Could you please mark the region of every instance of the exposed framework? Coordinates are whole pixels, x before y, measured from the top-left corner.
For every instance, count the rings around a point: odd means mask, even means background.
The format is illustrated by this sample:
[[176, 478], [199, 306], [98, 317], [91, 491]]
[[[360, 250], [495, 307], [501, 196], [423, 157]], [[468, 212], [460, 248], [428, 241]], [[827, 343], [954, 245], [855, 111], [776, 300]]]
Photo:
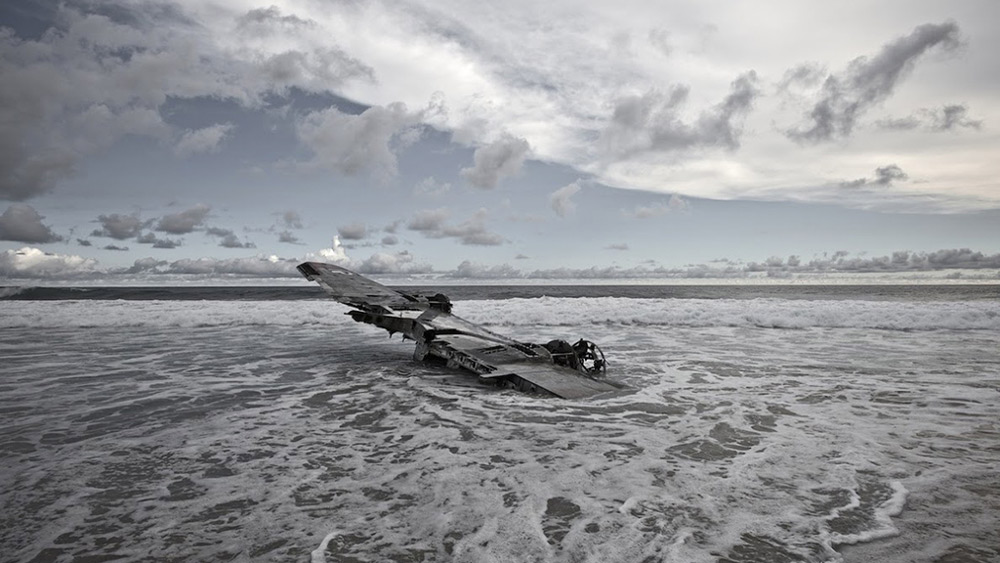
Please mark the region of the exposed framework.
[[416, 342], [414, 356], [417, 360], [442, 361], [450, 367], [465, 369], [477, 375], [481, 381], [532, 393], [550, 394], [564, 398], [582, 398], [618, 390], [614, 385], [594, 378], [606, 371], [606, 360], [600, 348], [592, 342], [582, 339], [572, 345], [562, 340], [554, 340], [542, 345], [517, 341], [451, 314], [452, 304], [443, 294], [427, 295], [400, 292], [339, 266], [316, 262], [305, 262], [296, 267], [306, 278], [319, 284], [332, 298], [355, 309], [347, 313], [356, 321], [374, 325], [387, 330], [390, 334], [399, 333]]

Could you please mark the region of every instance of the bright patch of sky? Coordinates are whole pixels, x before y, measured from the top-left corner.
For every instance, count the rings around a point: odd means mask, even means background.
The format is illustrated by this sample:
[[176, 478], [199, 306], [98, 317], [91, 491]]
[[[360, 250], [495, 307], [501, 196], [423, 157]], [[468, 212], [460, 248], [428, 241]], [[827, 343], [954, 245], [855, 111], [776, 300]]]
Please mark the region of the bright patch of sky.
[[616, 2], [380, 2], [320, 3], [302, 0], [263, 2], [148, 1], [7, 2], [0, 12], [0, 283], [21, 283], [27, 279], [120, 279], [162, 275], [295, 276], [294, 264], [305, 259], [330, 260], [373, 274], [434, 274], [451, 277], [511, 279], [752, 276], [764, 271], [777, 278], [818, 273], [961, 271], [996, 280], [1000, 254], [1000, 117], [999, 4], [988, 0], [823, 3], [791, 0], [763, 5], [720, 1]]

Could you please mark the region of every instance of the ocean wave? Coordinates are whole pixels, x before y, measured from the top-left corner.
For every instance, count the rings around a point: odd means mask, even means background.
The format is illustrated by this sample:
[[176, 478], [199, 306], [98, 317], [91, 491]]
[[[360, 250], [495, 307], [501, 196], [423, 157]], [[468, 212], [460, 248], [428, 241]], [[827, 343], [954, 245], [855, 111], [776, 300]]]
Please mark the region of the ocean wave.
[[31, 288], [19, 286], [0, 286], [0, 300], [7, 299], [13, 297], [22, 293], [26, 290]]
[[[741, 327], [787, 329], [824, 328], [850, 328], [916, 331], [949, 329], [958, 330], [1000, 330], [1000, 302], [945, 302], [813, 301], [770, 299], [734, 300], [599, 298], [543, 298], [463, 301], [456, 303], [454, 313], [471, 321], [494, 327], [553, 326], [579, 326], [593, 324], [682, 327]], [[347, 307], [328, 301], [63, 301], [43, 302], [9, 301], [0, 306], [0, 327], [54, 327], [80, 328], [103, 326], [184, 327], [262, 325], [292, 326], [344, 324]]]
[[496, 326], [572, 326], [594, 323], [659, 326], [704, 327], [718, 326], [798, 329], [814, 327], [831, 328], [858, 328], [896, 330], [928, 330], [945, 329], [976, 330], [1000, 330], [1000, 303], [946, 302], [914, 303], [866, 301], [816, 301], [765, 299], [742, 300], [628, 299], [610, 297], [586, 299], [514, 299], [502, 302], [494, 301], [464, 302], [455, 312], [473, 321]]

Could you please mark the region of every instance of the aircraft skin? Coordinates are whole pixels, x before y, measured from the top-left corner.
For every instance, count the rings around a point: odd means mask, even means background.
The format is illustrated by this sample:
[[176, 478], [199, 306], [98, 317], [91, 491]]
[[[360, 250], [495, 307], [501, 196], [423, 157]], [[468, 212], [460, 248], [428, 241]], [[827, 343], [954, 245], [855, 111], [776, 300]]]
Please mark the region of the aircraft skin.
[[604, 358], [599, 349], [591, 343], [582, 340], [572, 347], [560, 340], [544, 345], [521, 342], [496, 333], [452, 314], [450, 300], [441, 294], [430, 296], [399, 292], [339, 266], [317, 262], [305, 262], [296, 267], [308, 280], [317, 282], [332, 298], [354, 309], [348, 313], [355, 321], [367, 323], [387, 330], [391, 335], [397, 332], [416, 342], [415, 360], [443, 360], [449, 367], [465, 369], [476, 374], [481, 382], [495, 384], [531, 393], [545, 393], [568, 399], [578, 399], [619, 390], [615, 386], [588, 375], [604, 371]]

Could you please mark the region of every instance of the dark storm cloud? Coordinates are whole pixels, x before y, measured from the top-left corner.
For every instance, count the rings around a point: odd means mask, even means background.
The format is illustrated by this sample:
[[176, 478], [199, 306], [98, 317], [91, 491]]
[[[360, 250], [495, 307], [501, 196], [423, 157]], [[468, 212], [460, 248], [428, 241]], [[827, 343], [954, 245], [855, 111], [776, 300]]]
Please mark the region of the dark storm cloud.
[[[58, 181], [69, 176], [73, 172], [75, 160], [69, 153], [53, 150], [29, 155], [17, 138], [6, 135], [0, 125], [0, 200], [22, 201], [52, 190]], [[0, 109], [0, 117], [4, 117], [5, 110]]]
[[887, 166], [877, 168], [875, 171], [875, 178], [873, 183], [882, 186], [887, 186], [891, 184], [895, 181], [902, 181], [908, 179], [908, 176], [898, 165], [892, 164]]
[[300, 215], [296, 211], [288, 210], [281, 214], [281, 216], [284, 227], [289, 228], [302, 229], [303, 227], [302, 221]]
[[153, 244], [153, 248], [162, 249], [172, 249], [181, 246], [181, 242], [177, 240], [171, 239], [157, 239]]
[[110, 237], [119, 240], [125, 240], [137, 236], [146, 225], [136, 214], [125, 215], [119, 214], [112, 214], [108, 215], [99, 215], [98, 220], [101, 224], [101, 229], [94, 230], [90, 236], [99, 236]]
[[890, 130], [910, 130], [920, 128], [930, 131], [940, 132], [947, 131], [955, 131], [959, 129], [970, 129], [981, 130], [983, 122], [969, 117], [968, 107], [964, 104], [949, 104], [938, 108], [917, 110], [914, 114], [901, 118], [887, 118], [876, 121], [876, 126]]
[[506, 240], [501, 235], [488, 231], [485, 225], [487, 214], [486, 209], [480, 209], [468, 220], [456, 225], [450, 225], [446, 223], [450, 212], [445, 208], [419, 211], [407, 225], [408, 229], [419, 232], [430, 238], [455, 238], [465, 245], [492, 246], [503, 244]]
[[55, 234], [50, 227], [42, 223], [43, 217], [32, 206], [24, 204], [15, 204], [8, 207], [6, 211], [0, 216], [0, 240], [15, 241], [29, 243], [49, 243], [64, 240], [61, 236]]
[[841, 182], [839, 187], [850, 188], [860, 188], [866, 186], [873, 186], [886, 187], [890, 186], [895, 182], [906, 181], [909, 177], [897, 164], [891, 164], [886, 166], [876, 168], [874, 178], [870, 179], [864, 178], [859, 178], [854, 180]]
[[878, 54], [872, 57], [860, 57], [853, 60], [844, 72], [827, 76], [822, 86], [818, 99], [806, 116], [806, 122], [803, 126], [786, 131], [787, 136], [796, 141], [806, 143], [816, 143], [849, 136], [858, 120], [868, 109], [891, 96], [897, 84], [913, 67], [920, 56], [930, 49], [938, 46], [946, 50], [952, 50], [960, 44], [958, 26], [953, 21], [940, 24], [925, 24], [917, 27], [908, 35], [897, 39], [885, 45]]
[[922, 120], [915, 116], [911, 116], [900, 118], [888, 118], [877, 120], [874, 124], [881, 129], [903, 131], [911, 130], [919, 128], [923, 124]]
[[526, 139], [506, 134], [491, 144], [476, 149], [473, 156], [474, 164], [469, 168], [463, 168], [460, 172], [463, 178], [473, 186], [485, 189], [495, 188], [502, 179], [518, 173], [530, 151], [530, 145]]
[[154, 230], [165, 232], [172, 234], [187, 234], [192, 232], [198, 227], [202, 226], [211, 209], [208, 205], [198, 204], [191, 208], [175, 214], [167, 215], [159, 219]]
[[[171, 99], [213, 98], [231, 100], [244, 107], [257, 107], [271, 94], [283, 95], [294, 87], [310, 92], [326, 92], [350, 80], [373, 81], [373, 70], [330, 44], [274, 53], [262, 47], [229, 48], [201, 23], [192, 21], [183, 8], [172, 3], [138, 2], [131, 6], [86, 1], [61, 3], [44, 33], [20, 33], [8, 27], [0, 36], [0, 183], [0, 200], [25, 200], [52, 190], [60, 180], [73, 174], [77, 161], [113, 146], [125, 136], [153, 138], [164, 143], [180, 138], [176, 149], [182, 154], [214, 150], [230, 129], [225, 123], [183, 133], [165, 122], [160, 110]], [[258, 38], [277, 32], [289, 36], [308, 22], [293, 15], [282, 15], [275, 7], [251, 11], [237, 21], [237, 31]]]
[[223, 237], [229, 235], [234, 234], [232, 230], [218, 227], [207, 227], [204, 233], [210, 236]]
[[951, 130], [958, 128], [966, 128], [981, 129], [982, 121], [967, 118], [968, 108], [963, 104], [944, 105], [938, 112], [932, 112], [933, 128], [940, 131]]
[[357, 222], [338, 227], [338, 233], [342, 240], [363, 240], [368, 236], [369, 230], [365, 224]]
[[[294, 29], [295, 28], [304, 27], [308, 28], [317, 26], [316, 21], [309, 19], [304, 19], [294, 15], [282, 15], [281, 10], [275, 6], [253, 9], [237, 19], [237, 25], [239, 29], [261, 25], [270, 26], [282, 26]], [[253, 31], [260, 31], [258, 28]]]
[[86, 239], [83, 239], [77, 238], [77, 243], [81, 246], [88, 247], [92, 246], [92, 242]]
[[300, 242], [298, 238], [294, 234], [286, 230], [279, 233], [278, 242], [281, 243], [297, 244]]
[[615, 106], [611, 121], [601, 135], [602, 144], [610, 156], [620, 158], [646, 152], [667, 152], [683, 150], [695, 147], [718, 147], [734, 150], [740, 146], [741, 129], [737, 121], [749, 112], [760, 93], [756, 73], [750, 70], [731, 82], [731, 91], [719, 104], [702, 112], [694, 123], [687, 123], [682, 120], [681, 111], [689, 95], [689, 88], [685, 86], [675, 86], [668, 92], [652, 91], [642, 96], [632, 96], [619, 100]]

